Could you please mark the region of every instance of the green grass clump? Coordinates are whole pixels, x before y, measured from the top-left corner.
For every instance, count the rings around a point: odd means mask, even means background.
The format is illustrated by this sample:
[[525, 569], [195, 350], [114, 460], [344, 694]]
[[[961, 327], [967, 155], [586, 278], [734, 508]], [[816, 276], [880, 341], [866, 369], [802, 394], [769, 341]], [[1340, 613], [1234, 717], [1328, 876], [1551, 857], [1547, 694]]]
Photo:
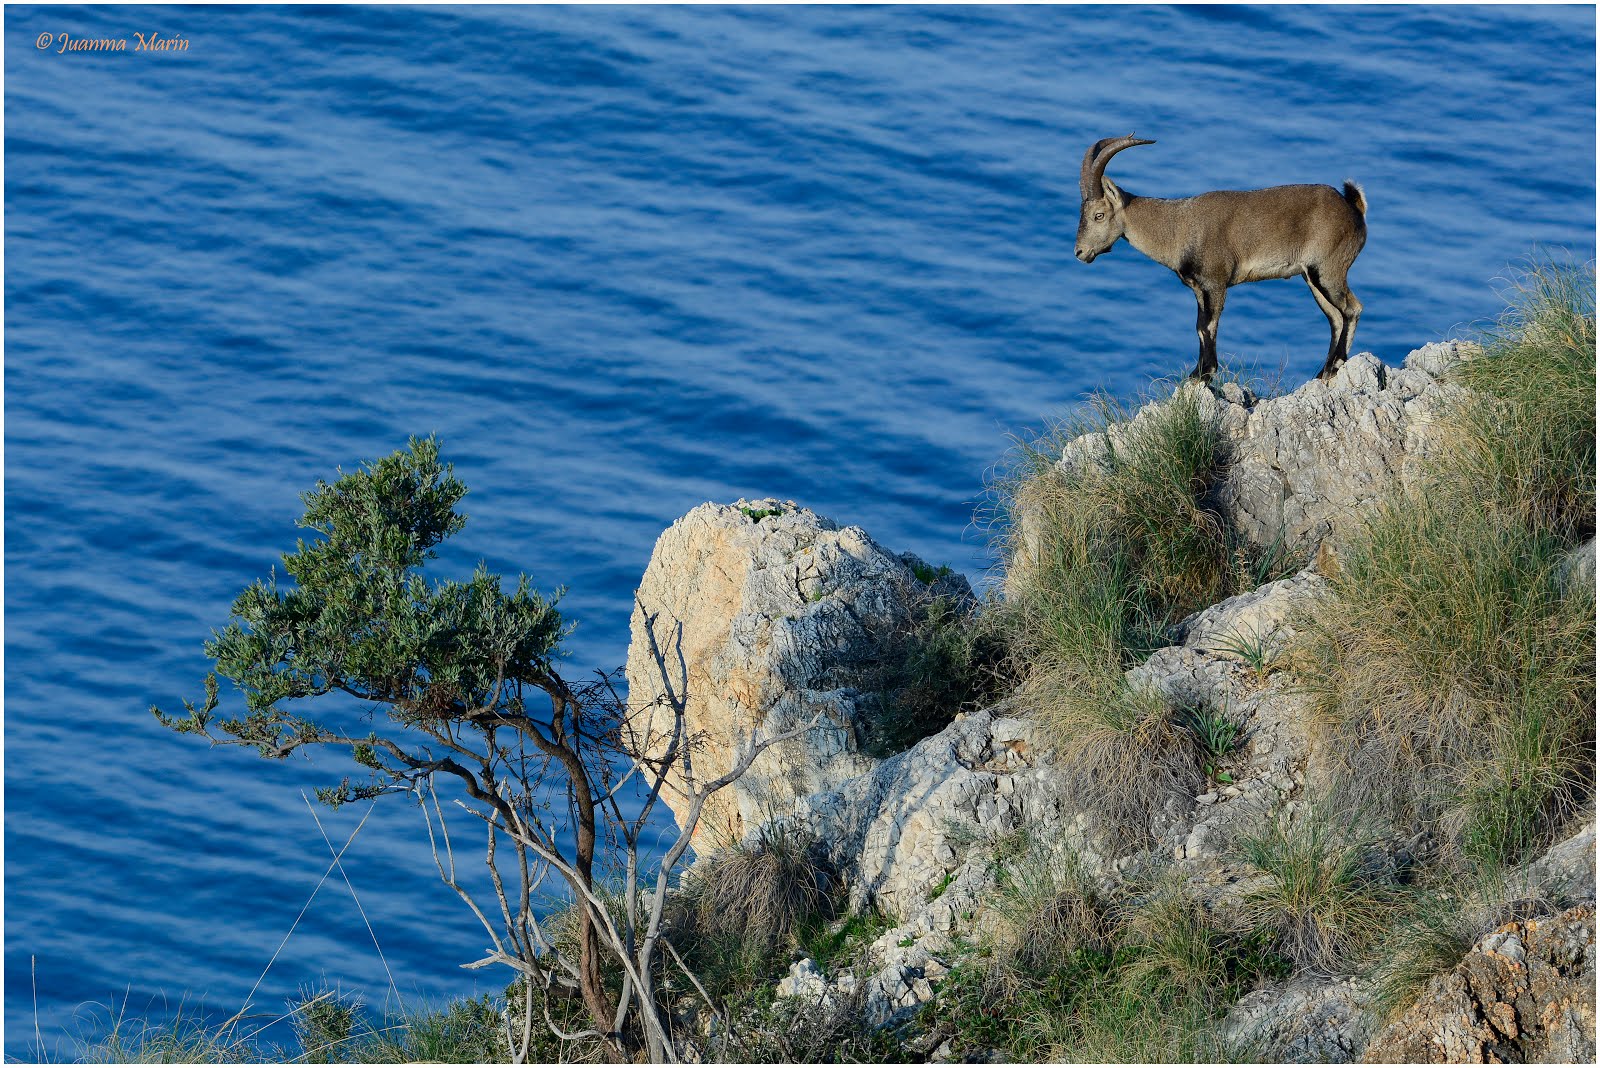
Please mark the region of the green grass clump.
[[1452, 466], [1466, 482], [1492, 498], [1493, 506], [1523, 519], [1531, 527], [1571, 538], [1595, 533], [1596, 454], [1595, 449], [1595, 274], [1592, 264], [1583, 267], [1535, 262], [1514, 279], [1509, 308], [1498, 322], [1483, 333], [1483, 352], [1456, 367], [1453, 379], [1475, 393], [1475, 402], [1461, 406], [1454, 414]]
[[1180, 710], [1178, 721], [1189, 731], [1200, 751], [1203, 771], [1208, 781], [1221, 784], [1232, 783], [1233, 777], [1223, 766], [1227, 759], [1244, 744], [1246, 734], [1244, 726], [1224, 709], [1199, 707]]
[[[182, 1009], [169, 1021], [132, 1020], [118, 1012], [97, 1038], [80, 1042], [75, 1060], [99, 1063], [497, 1063], [509, 1061], [507, 1029], [501, 1011], [506, 1003], [486, 997], [458, 999], [441, 1007], [417, 1006], [375, 1018], [364, 1011], [360, 1000], [327, 990], [303, 993], [278, 1019], [264, 1025], [258, 1017], [236, 1016], [218, 1025]], [[537, 1012], [529, 1062], [595, 1061], [602, 1051], [598, 1043], [563, 1043], [553, 1037]], [[268, 1041], [261, 1036], [271, 1025], [287, 1022], [295, 1039], [290, 1046]], [[583, 1010], [574, 998], [573, 1013], [554, 1014], [575, 1030]]]
[[1238, 851], [1262, 878], [1246, 895], [1256, 928], [1273, 932], [1276, 948], [1296, 966], [1330, 974], [1353, 961], [1391, 920], [1395, 892], [1371, 861], [1371, 843], [1363, 841], [1352, 824], [1347, 810], [1323, 801], [1306, 806], [1241, 839]]
[[739, 510], [748, 518], [757, 523], [766, 518], [784, 515], [782, 508], [760, 509], [747, 506], [740, 506]]
[[1422, 887], [1405, 896], [1402, 909], [1384, 937], [1381, 955], [1369, 970], [1374, 983], [1376, 1006], [1381, 1016], [1391, 1019], [1408, 1009], [1431, 978], [1455, 968], [1480, 937], [1492, 931], [1498, 921], [1494, 902], [1502, 899], [1506, 889], [1491, 878], [1482, 882]]
[[[231, 1063], [267, 1060], [265, 1053], [249, 1039], [248, 1032], [240, 1033], [238, 1019], [219, 1025], [210, 1024], [204, 1016], [181, 1006], [171, 1019], [162, 1021], [130, 1018], [124, 1009], [111, 1013], [107, 1019], [94, 1012], [85, 1022], [90, 1036], [77, 1039], [73, 1060], [84, 1063], [136, 1064]], [[34, 1051], [41, 1061], [48, 1060], [47, 1050]]]
[[735, 1026], [713, 1036], [705, 1051], [705, 1063], [796, 1064], [844, 1063], [912, 1063], [923, 1059], [905, 1048], [901, 1029], [873, 1027], [869, 1022], [864, 983], [853, 993], [838, 993], [823, 1001], [794, 997], [772, 1001], [770, 992], [752, 998], [738, 1011]]
[[[1170, 627], [1188, 614], [1231, 593], [1238, 563], [1219, 516], [1205, 501], [1219, 461], [1220, 434], [1202, 415], [1193, 391], [1181, 391], [1130, 420], [1129, 413], [1104, 396], [1020, 451], [1014, 469], [998, 486], [1008, 527], [1001, 546], [1008, 563], [1006, 603], [997, 612], [1025, 698], [1045, 723], [1082, 801], [1120, 834], [1144, 832], [1151, 812], [1169, 797], [1202, 782], [1199, 760], [1191, 739], [1156, 695], [1128, 690], [1123, 672], [1154, 649], [1167, 644]], [[1064, 447], [1088, 435], [1074, 447], [1071, 465], [1060, 464]]]
[[1342, 551], [1325, 600], [1306, 613], [1296, 652], [1303, 686], [1315, 696], [1329, 751], [1346, 754], [1352, 782], [1398, 817], [1438, 826], [1468, 859], [1493, 863], [1517, 861], [1548, 842], [1566, 818], [1592, 799], [1594, 782], [1595, 608], [1593, 584], [1570, 581], [1570, 551], [1594, 528], [1594, 320], [1592, 271], [1539, 269], [1479, 355], [1462, 363], [1454, 375], [1465, 386], [1444, 416], [1441, 448], [1415, 486], [1378, 505]]
[[956, 1057], [987, 1057], [992, 1049], [1005, 1061], [1075, 1061], [1088, 1063], [1227, 1059], [1216, 1027], [1229, 1004], [1266, 977], [1284, 975], [1287, 969], [1262, 936], [1218, 930], [1175, 886], [1136, 888], [1114, 897], [1097, 885], [1073, 858], [1061, 863], [1032, 852], [1005, 865], [993, 908], [999, 921], [987, 941], [961, 957], [922, 1016], [922, 1023], [951, 1041]]

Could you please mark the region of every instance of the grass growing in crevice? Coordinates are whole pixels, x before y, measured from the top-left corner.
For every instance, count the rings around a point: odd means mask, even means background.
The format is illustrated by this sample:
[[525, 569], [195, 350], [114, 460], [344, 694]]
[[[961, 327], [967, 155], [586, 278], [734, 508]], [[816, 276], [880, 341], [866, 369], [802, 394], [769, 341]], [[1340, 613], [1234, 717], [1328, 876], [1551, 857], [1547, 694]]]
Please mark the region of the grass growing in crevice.
[[1594, 785], [1594, 588], [1569, 581], [1569, 552], [1594, 530], [1594, 318], [1592, 270], [1541, 268], [1531, 270], [1512, 310], [1486, 337], [1483, 353], [1459, 365], [1453, 376], [1463, 386], [1442, 419], [1442, 446], [1414, 488], [1377, 506], [1343, 551], [1325, 600], [1305, 613], [1297, 648], [1303, 685], [1315, 697], [1328, 751], [1347, 755], [1351, 780], [1398, 818], [1438, 826], [1468, 862], [1512, 863], [1547, 845], [1564, 821], [1592, 800]]
[[1432, 977], [1453, 970], [1477, 941], [1501, 923], [1505, 914], [1501, 903], [1512, 893], [1500, 872], [1492, 870], [1464, 880], [1458, 875], [1408, 893], [1383, 939], [1382, 952], [1367, 970], [1374, 983], [1375, 1007], [1382, 1018], [1393, 1018], [1408, 1009]]
[[1273, 934], [1275, 948], [1298, 968], [1331, 975], [1352, 962], [1385, 929], [1392, 916], [1396, 893], [1381, 865], [1374, 863], [1374, 843], [1364, 840], [1346, 807], [1322, 801], [1305, 805], [1292, 815], [1283, 813], [1273, 822], [1240, 840], [1238, 850], [1260, 877], [1259, 884], [1245, 894], [1246, 903], [1254, 913], [1252, 926]]
[[1191, 737], [1157, 695], [1129, 689], [1123, 673], [1155, 649], [1170, 643], [1170, 628], [1187, 615], [1234, 592], [1240, 576], [1256, 577], [1207, 500], [1219, 467], [1220, 433], [1203, 415], [1193, 390], [1182, 390], [1134, 417], [1103, 395], [1017, 453], [1013, 469], [997, 483], [1004, 523], [1001, 551], [1008, 564], [1006, 601], [996, 609], [1024, 700], [1044, 722], [1080, 800], [1118, 834], [1146, 833], [1151, 814], [1168, 799], [1203, 782], [1202, 762]]
[[1172, 885], [1144, 887], [1110, 896], [1075, 861], [1053, 862], [1036, 852], [1007, 865], [994, 908], [1000, 923], [989, 939], [961, 959], [940, 988], [936, 1000], [922, 1012], [921, 1022], [952, 1042], [954, 1056], [1016, 1060], [1096, 1062], [1226, 1060], [1229, 1054], [1215, 1027], [1229, 1004], [1264, 979], [1285, 974], [1288, 966], [1272, 952], [1264, 936], [1220, 930]]

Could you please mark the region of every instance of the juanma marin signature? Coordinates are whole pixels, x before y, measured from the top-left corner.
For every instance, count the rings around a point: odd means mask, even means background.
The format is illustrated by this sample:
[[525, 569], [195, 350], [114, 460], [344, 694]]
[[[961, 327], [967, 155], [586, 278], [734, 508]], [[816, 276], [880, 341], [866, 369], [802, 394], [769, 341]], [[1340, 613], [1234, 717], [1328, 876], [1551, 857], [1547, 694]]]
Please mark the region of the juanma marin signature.
[[178, 37], [162, 37], [153, 31], [148, 37], [135, 31], [136, 44], [130, 48], [127, 38], [74, 38], [68, 33], [53, 35], [49, 33], [40, 34], [36, 41], [36, 48], [43, 50], [58, 42], [60, 47], [54, 48], [58, 55], [70, 51], [187, 51], [190, 44], [189, 39]]

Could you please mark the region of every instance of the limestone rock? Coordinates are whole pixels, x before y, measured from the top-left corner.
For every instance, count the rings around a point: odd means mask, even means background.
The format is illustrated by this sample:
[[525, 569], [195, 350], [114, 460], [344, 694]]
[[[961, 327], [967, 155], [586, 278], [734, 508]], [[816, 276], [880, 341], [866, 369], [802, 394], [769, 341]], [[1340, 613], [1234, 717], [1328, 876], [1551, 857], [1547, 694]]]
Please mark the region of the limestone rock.
[[[683, 735], [692, 744], [667, 783], [666, 799], [681, 822], [687, 783], [704, 784], [724, 774], [752, 737], [771, 737], [818, 719], [816, 727], [763, 753], [744, 777], [709, 800], [696, 834], [734, 842], [750, 827], [789, 809], [792, 801], [869, 771], [875, 762], [857, 750], [857, 726], [872, 704], [860, 688], [866, 671], [881, 660], [892, 637], [903, 631], [929, 587], [921, 580], [934, 573], [914, 557], [891, 555], [857, 526], [842, 527], [790, 502], [763, 500], [697, 506], [660, 536], [638, 591], [626, 671], [630, 706], [650, 709], [634, 747], [649, 756], [660, 756], [673, 734], [681, 706]], [[972, 596], [964, 578], [943, 573], [932, 581], [955, 596]]]
[[1253, 544], [1309, 547], [1338, 532], [1361, 510], [1396, 485], [1410, 482], [1435, 441], [1435, 420], [1446, 392], [1434, 374], [1449, 362], [1436, 346], [1414, 353], [1403, 368], [1388, 368], [1369, 353], [1353, 356], [1328, 383], [1313, 380], [1288, 395], [1259, 402], [1249, 408], [1219, 401], [1218, 423], [1227, 438], [1226, 472], [1217, 491], [1217, 501], [1227, 522]]
[[1236, 1003], [1222, 1023], [1222, 1036], [1228, 1045], [1244, 1054], [1249, 1060], [1292, 1063], [1349, 1063], [1364, 1049], [1376, 1023], [1367, 1008], [1367, 991], [1361, 984], [1349, 979], [1332, 981], [1303, 977], [1255, 990]]
[[910, 920], [924, 933], [950, 931], [981, 897], [985, 864], [963, 861], [975, 842], [991, 842], [1024, 828], [1034, 840], [1063, 842], [1083, 837], [1073, 833], [1061, 775], [1037, 762], [1032, 723], [987, 710], [963, 716], [939, 733], [874, 767], [869, 773], [798, 801], [790, 821], [819, 843], [850, 892], [852, 908], [874, 904], [891, 915]]
[[1593, 1063], [1595, 1059], [1595, 909], [1591, 902], [1540, 920], [1516, 921], [1504, 924], [1480, 940], [1453, 971], [1430, 981], [1419, 1002], [1376, 1036], [1363, 1059], [1373, 1063], [1504, 1063], [1508, 1062]]
[[1584, 827], [1569, 836], [1528, 867], [1525, 882], [1530, 891], [1562, 906], [1596, 901], [1596, 885], [1595, 822], [1591, 819]]

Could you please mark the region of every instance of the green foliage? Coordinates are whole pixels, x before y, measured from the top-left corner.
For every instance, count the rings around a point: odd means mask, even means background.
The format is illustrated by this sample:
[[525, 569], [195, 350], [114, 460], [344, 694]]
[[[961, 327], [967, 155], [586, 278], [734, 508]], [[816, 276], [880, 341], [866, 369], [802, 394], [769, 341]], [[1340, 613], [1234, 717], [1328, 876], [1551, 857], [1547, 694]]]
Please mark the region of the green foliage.
[[1284, 669], [1289, 665], [1284, 650], [1267, 635], [1252, 630], [1227, 635], [1215, 643], [1214, 651], [1228, 654], [1235, 657], [1255, 674], [1257, 681], [1263, 683], [1274, 673]]
[[336, 1063], [346, 1059], [343, 1055], [352, 1043], [352, 1035], [359, 1018], [359, 999], [342, 997], [332, 990], [315, 993], [303, 991], [301, 1000], [292, 1013], [293, 1030], [301, 1052], [300, 1059], [307, 1063]]
[[740, 506], [739, 510], [754, 522], [758, 523], [765, 518], [781, 516], [783, 512], [783, 508], [761, 509], [754, 508], [747, 506]]
[[[80, 1044], [78, 1061], [106, 1063], [496, 1063], [508, 1061], [502, 1004], [488, 998], [456, 1000], [440, 1008], [419, 1006], [375, 1020], [363, 1010], [360, 1000], [328, 991], [306, 992], [283, 1013], [294, 1034], [293, 1046], [262, 1043], [259, 1023], [246, 1024], [239, 1016], [213, 1026], [204, 1017], [181, 1010], [168, 1022], [131, 1021], [119, 1012], [100, 1037]], [[552, 1062], [564, 1051], [563, 1060], [596, 1059], [593, 1055], [575, 1057], [576, 1048], [535, 1031], [535, 1039], [547, 1044], [533, 1050], [530, 1060]]]
[[816, 914], [810, 923], [802, 924], [797, 939], [801, 950], [811, 957], [825, 974], [831, 974], [840, 968], [852, 965], [867, 947], [896, 924], [875, 907], [870, 906], [863, 911], [850, 913], [838, 921], [822, 922], [823, 913]]
[[[877, 705], [860, 723], [858, 742], [863, 752], [879, 757], [892, 756], [948, 725], [958, 712], [980, 706], [995, 694], [997, 664], [1001, 654], [999, 643], [973, 603], [933, 588], [914, 598], [913, 620], [903, 631], [888, 638], [879, 666], [864, 679], [863, 688]], [[948, 575], [947, 569], [933, 576], [936, 581]]]
[[[124, 1007], [103, 1019], [93, 1014], [85, 1023], [92, 1036], [78, 1039], [75, 1060], [82, 1063], [155, 1064], [235, 1063], [265, 1059], [263, 1053], [239, 1034], [233, 1020], [216, 1027], [203, 1016], [181, 1005], [171, 1019], [159, 1022], [128, 1018]], [[38, 1050], [39, 1057], [44, 1060], [44, 1050]]]
[[[382, 707], [398, 726], [438, 731], [492, 711], [520, 709], [519, 684], [545, 682], [566, 629], [553, 603], [532, 590], [526, 577], [507, 595], [498, 576], [479, 568], [468, 582], [429, 582], [419, 573], [440, 542], [460, 530], [466, 519], [454, 509], [466, 489], [439, 460], [435, 441], [412, 439], [409, 448], [306, 493], [302, 524], [321, 537], [282, 558], [293, 586], [280, 587], [276, 574], [247, 588], [232, 604], [232, 622], [205, 645], [218, 674], [233, 680], [244, 694], [247, 715], [214, 721], [224, 736], [278, 759], [307, 744], [346, 744], [358, 762], [381, 773], [369, 784], [321, 792], [328, 801], [372, 796], [408, 767], [393, 747], [371, 733], [361, 736], [300, 716], [289, 703], [336, 693]], [[218, 701], [213, 678], [203, 703], [180, 718], [156, 714], [164, 724], [179, 732], [206, 733]]]
[[1223, 768], [1223, 762], [1243, 744], [1245, 735], [1243, 725], [1228, 715], [1225, 710], [1198, 707], [1179, 710], [1179, 721], [1192, 735], [1202, 754], [1203, 770], [1208, 779], [1220, 783], [1230, 783], [1233, 777]]
[[931, 585], [954, 574], [953, 570], [947, 566], [941, 566], [936, 569], [922, 560], [913, 560], [910, 565], [913, 573], [917, 580], [925, 585]]

